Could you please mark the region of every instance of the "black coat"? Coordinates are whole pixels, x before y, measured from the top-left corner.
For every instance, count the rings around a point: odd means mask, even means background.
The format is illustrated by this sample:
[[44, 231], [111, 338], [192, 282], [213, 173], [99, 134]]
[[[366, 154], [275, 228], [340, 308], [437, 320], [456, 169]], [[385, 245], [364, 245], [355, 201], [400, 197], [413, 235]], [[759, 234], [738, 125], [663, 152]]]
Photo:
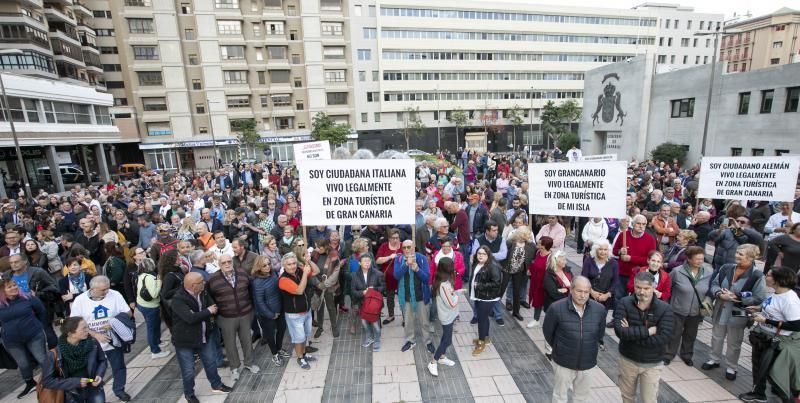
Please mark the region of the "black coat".
[[[555, 272], [546, 269], [543, 281], [543, 287], [545, 292], [545, 296], [543, 306], [544, 310], [547, 311], [551, 304], [568, 296], [568, 293], [561, 293], [557, 290], [561, 288], [567, 288], [569, 287], [564, 287], [560, 284]], [[572, 282], [572, 277], [570, 273], [565, 270], [567, 276]]]
[[385, 289], [384, 275], [376, 269], [370, 269], [367, 276], [367, 280], [366, 283], [360, 268], [351, 274], [351, 287], [352, 291], [351, 296], [354, 300], [356, 304], [360, 304], [363, 299], [365, 291], [370, 286], [380, 293], [383, 293]]
[[587, 300], [582, 318], [577, 312], [570, 298], [564, 298], [552, 304], [545, 317], [543, 325], [543, 333], [547, 342], [552, 348], [552, 358], [554, 362], [561, 366], [569, 369], [582, 371], [590, 369], [597, 365], [598, 345], [605, 333], [605, 326], [606, 310], [604, 306], [594, 300]]
[[[658, 363], [664, 359], [665, 349], [671, 338], [673, 330], [673, 317], [671, 305], [654, 297], [647, 311], [640, 311], [636, 305], [636, 295], [630, 295], [620, 300], [614, 313], [614, 330], [619, 339], [619, 351], [622, 356], [638, 363]], [[648, 327], [656, 326], [657, 330], [655, 335], [649, 335]], [[627, 319], [628, 327], [622, 327], [622, 319]]]
[[482, 268], [476, 277], [473, 278], [475, 293], [475, 297], [480, 300], [492, 300], [502, 296], [501, 286], [502, 278], [499, 264], [493, 264]]
[[[64, 365], [63, 358], [59, 353], [57, 361], [54, 361], [52, 352], [48, 351], [42, 369], [43, 376], [42, 381], [44, 388], [68, 391], [77, 391], [81, 389], [80, 384], [80, 377], [70, 377], [68, 373], [66, 378], [57, 376], [55, 369], [57, 366], [63, 375], [66, 369]], [[106, 357], [101, 347], [97, 341], [90, 337], [92, 344], [92, 348], [87, 358], [87, 371], [88, 377], [93, 379], [97, 377], [103, 378], [107, 369], [108, 365]], [[92, 385], [96, 387], [101, 385]]]
[[203, 337], [202, 333], [203, 323], [205, 323], [205, 339], [207, 343], [210, 339], [210, 335], [213, 326], [211, 320], [213, 314], [206, 308], [214, 303], [213, 302], [207, 292], [203, 291], [201, 295], [202, 305], [202, 311], [198, 305], [196, 298], [191, 295], [182, 287], [175, 294], [171, 303], [171, 315], [173, 319], [172, 329], [172, 342], [178, 348], [198, 348], [202, 346]]
[[[524, 253], [523, 262], [521, 268], [518, 272], [526, 272], [531, 264], [535, 258], [537, 249], [535, 244], [531, 242], [526, 242], [524, 246]], [[506, 273], [511, 273], [511, 259], [513, 251], [516, 247], [515, 242], [506, 241], [508, 254], [502, 265], [502, 271]]]

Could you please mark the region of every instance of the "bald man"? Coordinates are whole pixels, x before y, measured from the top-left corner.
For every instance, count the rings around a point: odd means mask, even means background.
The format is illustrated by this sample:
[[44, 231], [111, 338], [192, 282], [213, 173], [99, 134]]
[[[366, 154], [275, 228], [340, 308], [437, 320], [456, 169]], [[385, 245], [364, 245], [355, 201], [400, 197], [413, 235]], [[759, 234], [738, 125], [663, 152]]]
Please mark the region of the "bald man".
[[213, 302], [207, 292], [204, 291], [205, 283], [202, 275], [195, 272], [189, 272], [184, 277], [183, 288], [177, 291], [172, 300], [171, 306], [173, 318], [172, 341], [176, 349], [176, 354], [181, 371], [184, 393], [187, 402], [192, 403], [199, 402], [194, 391], [195, 381], [194, 360], [195, 354], [199, 355], [208, 379], [214, 391], [220, 393], [228, 393], [233, 389], [223, 384], [217, 370], [216, 349], [211, 339], [212, 318], [217, 312], [217, 307]]
[[578, 276], [571, 282], [570, 298], [565, 298], [552, 304], [548, 310], [544, 320], [543, 331], [545, 339], [552, 348], [551, 360], [553, 364], [555, 376], [552, 403], [567, 403], [569, 390], [573, 391], [572, 401], [576, 403], [588, 402], [590, 392], [589, 370], [597, 365], [598, 346], [604, 335], [606, 311], [604, 306], [590, 299], [591, 283], [586, 277]]

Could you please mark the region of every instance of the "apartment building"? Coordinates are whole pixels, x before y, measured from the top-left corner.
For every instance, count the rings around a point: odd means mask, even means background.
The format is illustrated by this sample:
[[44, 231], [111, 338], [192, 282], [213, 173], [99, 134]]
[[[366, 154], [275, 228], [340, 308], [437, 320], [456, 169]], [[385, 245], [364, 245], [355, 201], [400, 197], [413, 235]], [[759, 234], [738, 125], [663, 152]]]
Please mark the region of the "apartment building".
[[800, 11], [788, 8], [781, 8], [773, 13], [759, 17], [727, 25], [720, 44], [720, 59], [727, 62], [726, 72], [743, 72], [792, 63], [800, 62], [800, 42], [797, 37], [800, 33]]
[[714, 46], [712, 33], [721, 28], [723, 21], [723, 14], [698, 13], [691, 7], [687, 7], [676, 4], [652, 3], [645, 3], [634, 8], [635, 10], [648, 11], [658, 16], [657, 49], [656, 48], [657, 62], [661, 70], [672, 70], [710, 63], [712, 59]]
[[216, 157], [226, 163], [242, 159], [264, 159], [260, 147], [245, 147], [239, 140], [239, 133], [254, 126], [263, 143], [270, 145], [271, 156], [280, 160], [292, 160], [292, 142], [310, 140], [312, 118], [318, 112], [325, 112], [339, 122], [353, 123], [347, 4], [341, 0], [125, 0], [116, 1], [88, 0], [94, 11], [102, 62], [107, 68], [109, 92], [113, 93], [116, 113], [134, 119], [142, 134], [141, 148], [149, 167], [163, 169], [202, 169], [214, 166]]
[[[723, 20], [721, 15], [697, 14], [690, 8], [673, 5], [646, 4], [633, 9], [613, 9], [462, 0], [441, 0], [434, 3], [423, 0], [395, 1], [351, 0], [350, 17], [356, 121], [360, 144], [375, 151], [406, 147], [405, 135], [413, 113], [427, 126], [421, 136], [414, 136], [411, 147], [431, 151], [440, 148], [454, 149], [465, 145], [469, 148], [507, 151], [528, 146], [535, 148], [554, 146], [542, 134], [538, 117], [547, 101], [560, 102], [571, 99], [583, 104], [584, 72], [608, 63], [624, 61], [641, 54], [665, 54], [667, 64], [675, 57], [675, 64], [709, 62], [714, 49], [701, 38], [695, 46], [691, 32], [705, 30]], [[470, 122], [456, 134], [456, 129], [449, 120], [456, 109], [466, 110]], [[514, 107], [521, 109], [524, 124], [514, 127], [506, 117]], [[690, 38], [687, 46], [683, 46], [683, 37]]]

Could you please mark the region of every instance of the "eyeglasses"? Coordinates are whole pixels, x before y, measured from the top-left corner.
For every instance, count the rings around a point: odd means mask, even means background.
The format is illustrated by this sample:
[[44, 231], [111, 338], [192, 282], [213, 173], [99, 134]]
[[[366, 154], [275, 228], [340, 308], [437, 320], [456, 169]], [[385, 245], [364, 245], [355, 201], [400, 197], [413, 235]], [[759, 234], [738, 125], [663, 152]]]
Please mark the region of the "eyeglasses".
[[402, 249], [412, 249], [415, 247], [411, 246], [402, 246]]

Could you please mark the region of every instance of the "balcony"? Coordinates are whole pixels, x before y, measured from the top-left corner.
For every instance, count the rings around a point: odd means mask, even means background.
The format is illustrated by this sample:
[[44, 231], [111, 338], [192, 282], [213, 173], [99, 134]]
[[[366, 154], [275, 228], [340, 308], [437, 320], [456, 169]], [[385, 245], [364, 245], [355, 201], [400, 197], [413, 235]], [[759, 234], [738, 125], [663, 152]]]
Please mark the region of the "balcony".
[[67, 24], [71, 24], [73, 26], [78, 25], [72, 13], [68, 11], [64, 12], [58, 9], [51, 7], [44, 7], [44, 14], [49, 22], [59, 22]]
[[77, 1], [76, 0], [73, 6], [73, 11], [77, 14], [81, 14], [85, 17], [88, 18], [92, 18], [93, 14], [91, 10], [86, 6]]
[[77, 32], [75, 28], [69, 25], [63, 24], [53, 23], [49, 25], [49, 32], [54, 33], [60, 33], [69, 38], [77, 42], [78, 45], [80, 42]]
[[83, 59], [87, 67], [99, 73], [103, 73], [101, 61], [98, 54], [90, 52], [84, 50], [82, 53]]
[[22, 6], [30, 6], [36, 8], [42, 8], [43, 6], [43, 0], [20, 0]]
[[56, 60], [55, 63], [59, 76], [65, 79], [65, 81], [73, 80], [74, 83], [81, 85], [86, 85], [88, 82], [84, 72], [82, 76], [79, 71], [84, 67], [75, 65], [70, 62], [66, 61]]
[[82, 55], [82, 52], [80, 47], [55, 38], [51, 40], [55, 60], [63, 60], [84, 67], [85, 65]]
[[0, 43], [28, 43], [37, 45], [50, 52], [50, 45], [47, 33], [43, 30], [37, 29], [24, 24], [0, 24]]
[[20, 23], [33, 26], [43, 30], [47, 28], [43, 17], [41, 16], [34, 17], [21, 13], [4, 12], [0, 14], [0, 23]]

